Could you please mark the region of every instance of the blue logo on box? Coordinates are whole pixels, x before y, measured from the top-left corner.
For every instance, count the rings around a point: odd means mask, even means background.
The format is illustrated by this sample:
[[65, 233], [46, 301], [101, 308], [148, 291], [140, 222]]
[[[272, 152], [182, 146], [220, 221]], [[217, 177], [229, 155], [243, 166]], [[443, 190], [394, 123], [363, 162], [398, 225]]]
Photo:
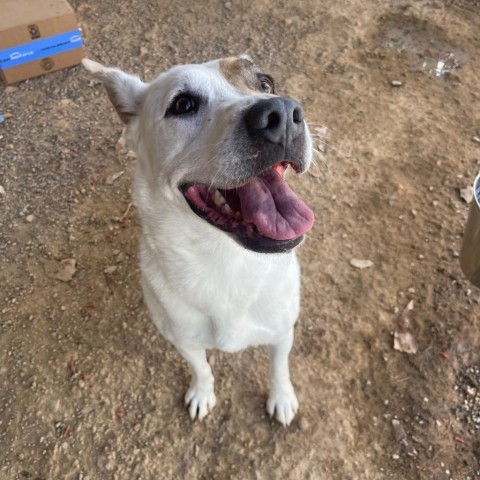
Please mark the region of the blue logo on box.
[[13, 47], [8, 48], [0, 51], [0, 70], [4, 70], [33, 61], [81, 47], [83, 43], [81, 35], [81, 31], [79, 29], [37, 40]]

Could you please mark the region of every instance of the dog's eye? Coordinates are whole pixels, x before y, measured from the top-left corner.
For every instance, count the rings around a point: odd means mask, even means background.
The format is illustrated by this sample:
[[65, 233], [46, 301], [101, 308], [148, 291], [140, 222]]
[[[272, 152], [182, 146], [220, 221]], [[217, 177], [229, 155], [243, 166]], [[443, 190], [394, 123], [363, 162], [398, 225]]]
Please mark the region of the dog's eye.
[[194, 110], [195, 106], [195, 103], [193, 99], [189, 97], [185, 96], [177, 99], [175, 103], [174, 108], [176, 114], [183, 114], [188, 113], [193, 110]]
[[175, 99], [169, 109], [169, 113], [176, 115], [181, 115], [196, 111], [198, 108], [198, 103], [192, 96], [188, 95], [181, 95]]
[[260, 87], [263, 92], [269, 94], [273, 94], [275, 90], [274, 91], [274, 86], [272, 81], [268, 78], [263, 76], [260, 80]]

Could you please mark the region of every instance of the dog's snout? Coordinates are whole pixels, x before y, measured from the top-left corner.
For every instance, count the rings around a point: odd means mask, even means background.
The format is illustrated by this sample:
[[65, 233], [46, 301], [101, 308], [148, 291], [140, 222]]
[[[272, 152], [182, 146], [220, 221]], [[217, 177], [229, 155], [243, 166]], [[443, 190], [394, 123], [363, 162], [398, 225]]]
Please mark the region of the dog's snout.
[[249, 108], [246, 113], [246, 127], [251, 137], [258, 138], [262, 138], [272, 143], [281, 145], [287, 147], [304, 129], [303, 123], [304, 117], [303, 109], [299, 103], [292, 99], [274, 97], [276, 98], [263, 99], [258, 101]]

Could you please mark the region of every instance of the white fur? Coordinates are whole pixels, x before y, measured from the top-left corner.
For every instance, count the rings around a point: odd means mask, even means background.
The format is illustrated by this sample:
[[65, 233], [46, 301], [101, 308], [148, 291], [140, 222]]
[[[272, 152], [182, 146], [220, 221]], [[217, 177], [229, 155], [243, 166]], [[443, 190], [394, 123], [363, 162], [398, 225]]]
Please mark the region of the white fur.
[[[185, 398], [191, 418], [203, 419], [215, 405], [214, 380], [204, 349], [217, 348], [231, 353], [253, 345], [268, 345], [270, 357], [270, 393], [267, 405], [267, 411], [285, 425], [290, 424], [299, 406], [289, 376], [288, 357], [293, 341], [293, 328], [299, 312], [299, 267], [294, 251], [283, 254], [259, 254], [245, 249], [229, 236], [193, 213], [177, 186], [188, 181], [211, 183], [217, 179], [228, 180], [228, 163], [237, 161], [233, 152], [225, 151], [224, 141], [232, 132], [238, 110], [244, 108], [261, 95], [242, 94], [227, 82], [219, 72], [219, 61], [176, 67], [162, 74], [150, 85], [117, 70], [106, 68], [95, 62], [84, 60], [84, 66], [103, 80], [107, 88], [113, 89], [124, 110], [131, 114], [134, 106], [139, 105], [127, 128], [129, 144], [138, 154], [134, 188], [135, 202], [142, 220], [141, 259], [142, 283], [145, 300], [155, 324], [164, 337], [173, 343], [192, 368], [192, 380]], [[169, 101], [186, 85], [209, 99], [203, 114], [190, 121], [163, 119]]]

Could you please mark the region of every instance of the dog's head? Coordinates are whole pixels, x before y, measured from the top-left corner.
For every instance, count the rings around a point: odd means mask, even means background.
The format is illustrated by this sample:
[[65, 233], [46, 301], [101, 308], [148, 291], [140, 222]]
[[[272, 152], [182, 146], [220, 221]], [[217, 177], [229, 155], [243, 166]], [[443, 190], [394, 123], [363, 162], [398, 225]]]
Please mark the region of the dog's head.
[[152, 83], [148, 84], [117, 69], [107, 68], [90, 60], [82, 61], [85, 67], [102, 79], [108, 94], [120, 117], [127, 126], [129, 143], [138, 154], [142, 176], [150, 188], [160, 192], [171, 201], [181, 202], [191, 215], [197, 215], [210, 224], [228, 234], [247, 249], [268, 253], [289, 251], [300, 243], [313, 224], [314, 214], [290, 188], [284, 178], [286, 169], [291, 166], [296, 173], [303, 173], [308, 167], [311, 159], [312, 143], [301, 105], [294, 100], [277, 95], [273, 78], [263, 72], [246, 56], [219, 59], [204, 64], [177, 66], [161, 74]]

